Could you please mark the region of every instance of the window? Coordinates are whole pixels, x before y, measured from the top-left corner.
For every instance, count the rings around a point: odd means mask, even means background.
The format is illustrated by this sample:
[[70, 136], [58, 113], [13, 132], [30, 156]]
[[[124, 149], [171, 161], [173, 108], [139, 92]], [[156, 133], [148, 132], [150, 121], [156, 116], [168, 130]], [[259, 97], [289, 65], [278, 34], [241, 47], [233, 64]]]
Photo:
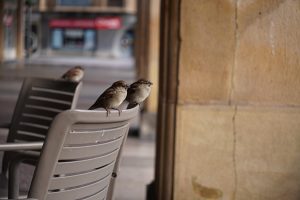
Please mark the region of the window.
[[84, 34], [84, 44], [83, 49], [86, 50], [94, 50], [96, 46], [95, 45], [95, 40], [96, 32], [93, 30], [86, 30]]
[[75, 49], [78, 48], [83, 48], [84, 42], [84, 31], [81, 29], [66, 29], [64, 32], [64, 44], [65, 48]]
[[58, 49], [62, 48], [63, 44], [63, 40], [62, 31], [61, 29], [54, 29], [52, 32], [52, 46], [54, 49]]
[[52, 30], [52, 48], [55, 49], [59, 49], [80, 50], [95, 50], [96, 46], [96, 34], [95, 30], [89, 29], [71, 29], [69, 28], [63, 29], [56, 28]]

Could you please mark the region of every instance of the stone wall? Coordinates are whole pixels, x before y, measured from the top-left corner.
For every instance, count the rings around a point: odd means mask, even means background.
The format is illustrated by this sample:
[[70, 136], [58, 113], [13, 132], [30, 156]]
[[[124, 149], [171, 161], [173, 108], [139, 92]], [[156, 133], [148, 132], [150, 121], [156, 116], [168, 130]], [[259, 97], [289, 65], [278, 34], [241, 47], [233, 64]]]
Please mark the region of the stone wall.
[[179, 200], [221, 199], [226, 200], [300, 200], [300, 58], [300, 0], [186, 0], [181, 2], [181, 37], [177, 118], [174, 199]]
[[148, 99], [148, 111], [154, 113], [158, 112], [157, 111], [158, 103], [158, 82], [159, 60], [159, 34], [160, 12], [160, 0], [151, 0], [150, 3], [150, 22], [149, 27], [150, 31], [149, 46], [149, 68], [148, 70], [149, 78], [153, 84], [151, 94]]

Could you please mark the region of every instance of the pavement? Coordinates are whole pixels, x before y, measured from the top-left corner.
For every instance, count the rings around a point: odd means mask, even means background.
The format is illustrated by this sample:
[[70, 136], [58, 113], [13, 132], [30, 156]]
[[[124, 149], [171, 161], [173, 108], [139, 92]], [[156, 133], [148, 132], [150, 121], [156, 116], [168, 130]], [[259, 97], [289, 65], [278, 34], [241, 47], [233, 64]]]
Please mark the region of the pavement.
[[[10, 63], [0, 64], [0, 123], [10, 122], [15, 105], [24, 77], [39, 77], [58, 78], [71, 67], [79, 64], [85, 68], [85, 75], [83, 79], [83, 86], [79, 97], [77, 109], [87, 109], [108, 86], [113, 82], [119, 80], [124, 80], [129, 83], [135, 81], [135, 71], [133, 59], [121, 59], [113, 61], [82, 57], [39, 57], [25, 61], [24, 63]], [[126, 144], [124, 148], [120, 168], [120, 173], [117, 180], [115, 194], [116, 200], [144, 200], [146, 195], [146, 185], [152, 181], [154, 176], [155, 134], [155, 115], [151, 114], [146, 114], [134, 124], [137, 127], [144, 132], [149, 132], [138, 137], [128, 137]], [[6, 130], [0, 129], [0, 140], [5, 142]], [[25, 168], [24, 177], [31, 176], [33, 170]]]
[[134, 59], [125, 57], [116, 59], [117, 58], [111, 59], [113, 58], [103, 58], [99, 59], [96, 57], [71, 56], [67, 57], [58, 56], [54, 56], [38, 55], [39, 56], [34, 56], [28, 59], [24, 62], [28, 65], [43, 65], [47, 64], [50, 65], [67, 66], [80, 65], [90, 67], [104, 68], [115, 69], [132, 69], [134, 65]]

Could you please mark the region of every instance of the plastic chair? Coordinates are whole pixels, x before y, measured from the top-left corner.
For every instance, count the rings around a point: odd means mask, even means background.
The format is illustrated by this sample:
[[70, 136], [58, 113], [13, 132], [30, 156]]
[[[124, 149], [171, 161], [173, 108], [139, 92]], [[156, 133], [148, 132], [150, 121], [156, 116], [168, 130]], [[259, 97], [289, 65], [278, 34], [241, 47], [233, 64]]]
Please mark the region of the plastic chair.
[[138, 108], [136, 107], [129, 110], [124, 110], [120, 117], [117, 111], [112, 111], [111, 115], [106, 116], [106, 111], [74, 110], [64, 111], [56, 116], [50, 128], [45, 143], [37, 142], [14, 144], [6, 144], [0, 145], [0, 150], [15, 150], [38, 149], [43, 147], [38, 164], [36, 168], [29, 192], [28, 198], [43, 200], [73, 200], [77, 199], [86, 200], [109, 200], [113, 199], [113, 192], [115, 180], [117, 176], [119, 164], [122, 148], [126, 139], [131, 119], [135, 118], [138, 113]]
[[[11, 123], [8, 125], [3, 127], [9, 128], [7, 140], [8, 143], [43, 141], [48, 133], [48, 129], [51, 124], [54, 117], [59, 113], [65, 110], [72, 109], [76, 107], [82, 83], [65, 81], [61, 80], [41, 78], [26, 78], [23, 83], [14, 112]], [[3, 157], [2, 166], [2, 174], [6, 174], [8, 169], [9, 163], [13, 160], [17, 160], [34, 165], [39, 157], [39, 150], [36, 150], [31, 156], [25, 155], [21, 152], [5, 152]], [[13, 177], [17, 179], [18, 178], [15, 174]]]

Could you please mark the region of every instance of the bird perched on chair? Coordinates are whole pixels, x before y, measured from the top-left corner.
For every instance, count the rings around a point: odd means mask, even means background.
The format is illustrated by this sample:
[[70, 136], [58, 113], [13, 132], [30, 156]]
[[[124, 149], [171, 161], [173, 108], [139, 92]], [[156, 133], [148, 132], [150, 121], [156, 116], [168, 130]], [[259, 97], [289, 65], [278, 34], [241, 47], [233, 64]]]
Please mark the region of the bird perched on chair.
[[114, 82], [109, 88], [104, 91], [96, 101], [89, 109], [89, 110], [93, 110], [99, 108], [104, 108], [107, 112], [107, 117], [110, 112], [109, 108], [110, 109], [114, 109], [119, 111], [119, 116], [121, 112], [120, 108], [119, 110], [118, 108], [125, 99], [126, 98], [128, 86], [125, 81], [119, 80], [121, 81]]
[[76, 82], [80, 82], [82, 79], [84, 75], [84, 69], [80, 66], [76, 66], [72, 68], [65, 73], [63, 74], [61, 78], [68, 81]]
[[131, 84], [128, 89], [127, 94], [126, 101], [130, 102], [129, 103], [127, 107], [127, 108], [131, 108], [137, 105], [139, 105], [149, 96], [151, 89], [151, 85], [152, 87], [153, 83], [145, 79], [139, 79], [139, 80]]

